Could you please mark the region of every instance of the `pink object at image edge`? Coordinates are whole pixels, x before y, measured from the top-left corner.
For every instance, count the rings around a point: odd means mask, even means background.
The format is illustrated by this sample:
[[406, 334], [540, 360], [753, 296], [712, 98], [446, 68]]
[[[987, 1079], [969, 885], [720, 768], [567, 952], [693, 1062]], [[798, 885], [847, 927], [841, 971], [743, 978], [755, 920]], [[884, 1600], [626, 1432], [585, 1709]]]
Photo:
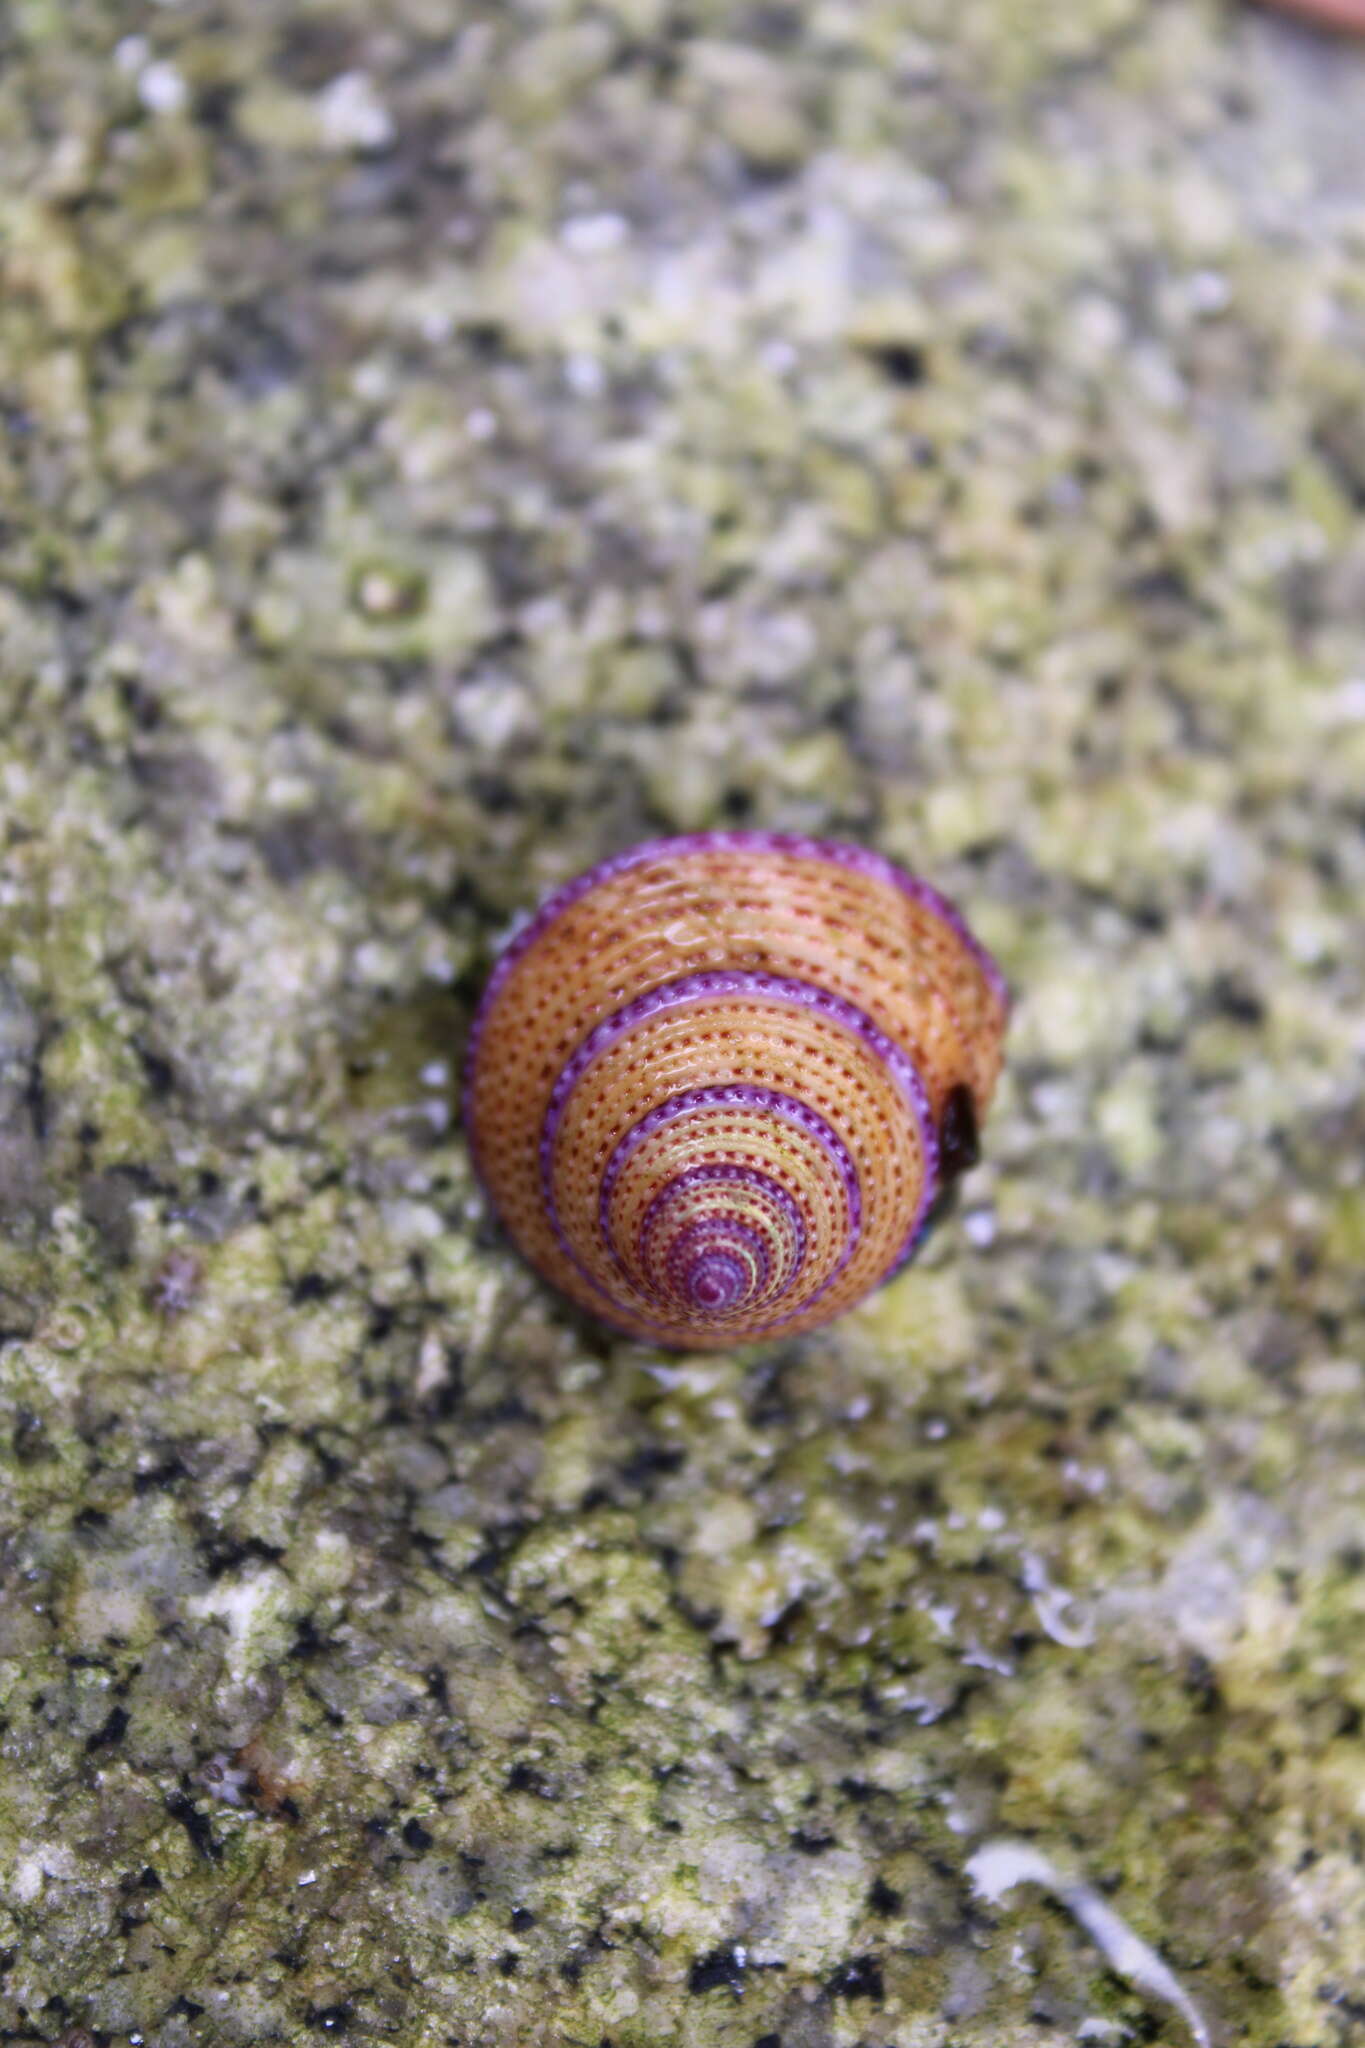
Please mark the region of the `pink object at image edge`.
[[1326, 28], [1365, 36], [1365, 0], [1259, 0], [1262, 5]]

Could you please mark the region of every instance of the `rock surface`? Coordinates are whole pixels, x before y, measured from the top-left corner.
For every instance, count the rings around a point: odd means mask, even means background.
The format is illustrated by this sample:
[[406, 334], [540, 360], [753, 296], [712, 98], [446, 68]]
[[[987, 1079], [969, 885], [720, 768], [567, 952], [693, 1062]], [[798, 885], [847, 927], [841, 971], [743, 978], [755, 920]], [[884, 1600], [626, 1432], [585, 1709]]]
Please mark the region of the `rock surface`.
[[[1361, 907], [1365, 878], [1365, 54], [1288, 24], [1194, 0], [815, 0], [794, 4], [235, 0], [12, 0], [0, 48], [0, 2034], [13, 2041], [743, 2048], [1012, 2048], [1191, 2038], [1172, 1980], [1215, 2042], [1326, 2048], [1357, 2038], [1365, 2009], [1365, 1127]], [[548, 886], [645, 833], [745, 822], [868, 840], [956, 894], [1020, 992], [1005, 1085], [957, 1220], [866, 1310], [806, 1343], [705, 1360], [645, 1353], [574, 1321], [501, 1247], [473, 1187], [453, 1102], [460, 1046], [494, 939]], [[1044, 1858], [1070, 1874], [1054, 1892], [972, 1885]], [[1107, 1907], [1169, 1972], [1104, 1958]]]

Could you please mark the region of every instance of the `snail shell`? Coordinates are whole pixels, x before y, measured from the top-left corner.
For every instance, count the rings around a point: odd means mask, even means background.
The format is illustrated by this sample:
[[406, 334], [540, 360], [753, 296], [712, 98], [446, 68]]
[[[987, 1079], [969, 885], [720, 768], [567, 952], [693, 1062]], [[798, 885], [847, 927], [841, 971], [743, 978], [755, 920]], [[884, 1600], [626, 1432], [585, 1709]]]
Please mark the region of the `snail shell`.
[[856, 847], [764, 832], [717, 832], [642, 844], [590, 871], [553, 895], [498, 959], [475, 1019], [467, 1067], [464, 1119], [478, 1171], [507, 1230], [530, 1263], [566, 1294], [618, 1330], [669, 1347], [713, 1349], [808, 1329], [839, 1314], [896, 1271], [914, 1251], [937, 1193], [975, 1156], [975, 1138], [998, 1074], [1009, 1001], [1000, 972], [943, 896], [878, 856]]

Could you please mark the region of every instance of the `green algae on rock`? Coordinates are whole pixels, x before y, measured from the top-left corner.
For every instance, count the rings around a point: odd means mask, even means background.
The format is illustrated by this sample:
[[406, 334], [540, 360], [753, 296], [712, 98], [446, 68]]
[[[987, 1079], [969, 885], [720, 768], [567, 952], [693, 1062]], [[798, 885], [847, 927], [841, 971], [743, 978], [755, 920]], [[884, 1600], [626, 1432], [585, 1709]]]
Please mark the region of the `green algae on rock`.
[[[1184, 1989], [1216, 2040], [1337, 2048], [1365, 1998], [1361, 1659], [1361, 788], [1364, 782], [1360, 71], [1251, 10], [1090, 0], [1047, 19], [1008, 0], [677, 9], [660, 0], [372, 8], [22, 0], [0, 27], [0, 526], [0, 2034], [197, 2044], [614, 2042], [616, 2048], [1021, 2048], [1180, 2024], [1026, 1887], [982, 1913], [969, 1868], [988, 1842], [1024, 1840], [1087, 1881]], [[945, 882], [1022, 992], [1007, 1073], [960, 1229], [838, 1329], [766, 1353], [671, 1356], [605, 1343], [536, 1291], [487, 1228], [449, 1085], [489, 951], [519, 907], [646, 833], [748, 825], [860, 840]]]

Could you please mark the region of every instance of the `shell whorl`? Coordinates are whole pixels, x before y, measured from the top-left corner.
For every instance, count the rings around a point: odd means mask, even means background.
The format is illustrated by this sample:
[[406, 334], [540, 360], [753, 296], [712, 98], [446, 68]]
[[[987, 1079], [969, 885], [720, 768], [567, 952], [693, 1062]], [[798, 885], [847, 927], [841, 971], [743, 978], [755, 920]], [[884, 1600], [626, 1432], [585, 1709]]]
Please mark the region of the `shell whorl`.
[[646, 842], [559, 889], [508, 945], [496, 964], [474, 1022], [466, 1070], [464, 1118], [477, 1169], [510, 1236], [541, 1274], [603, 1321], [642, 1339], [683, 1349], [720, 1348], [811, 1328], [844, 1311], [911, 1256], [936, 1195], [970, 1151], [997, 1077], [1009, 1002], [1000, 972], [942, 895], [875, 854], [856, 847], [777, 834], [733, 831]]

